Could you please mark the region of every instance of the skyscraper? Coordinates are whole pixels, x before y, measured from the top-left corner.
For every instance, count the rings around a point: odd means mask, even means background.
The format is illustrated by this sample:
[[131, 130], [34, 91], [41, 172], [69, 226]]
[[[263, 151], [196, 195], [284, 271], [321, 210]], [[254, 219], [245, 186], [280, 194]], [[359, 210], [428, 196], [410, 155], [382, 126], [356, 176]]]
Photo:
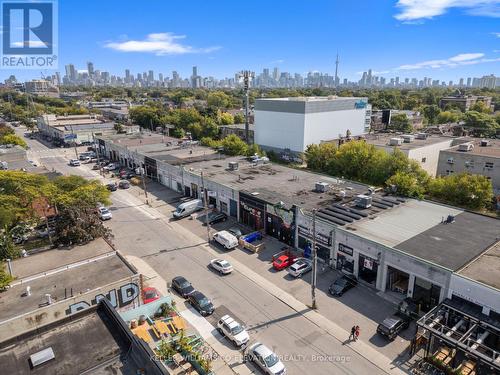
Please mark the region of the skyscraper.
[[273, 70], [273, 79], [276, 81], [278, 81], [280, 76], [279, 73], [279, 68], [277, 67], [276, 66]]
[[91, 62], [87, 62], [87, 69], [89, 77], [91, 77], [92, 78], [94, 74], [94, 64]]
[[65, 66], [66, 75], [70, 82], [75, 82], [77, 77], [75, 68], [73, 64], [69, 64]]
[[148, 72], [148, 76], [147, 79], [149, 83], [150, 81], [150, 83], [154, 81], [154, 74], [153, 70], [149, 70]]
[[194, 88], [198, 88], [199, 86], [199, 77], [197, 71], [197, 66], [193, 66], [192, 70], [191, 83], [191, 87]]

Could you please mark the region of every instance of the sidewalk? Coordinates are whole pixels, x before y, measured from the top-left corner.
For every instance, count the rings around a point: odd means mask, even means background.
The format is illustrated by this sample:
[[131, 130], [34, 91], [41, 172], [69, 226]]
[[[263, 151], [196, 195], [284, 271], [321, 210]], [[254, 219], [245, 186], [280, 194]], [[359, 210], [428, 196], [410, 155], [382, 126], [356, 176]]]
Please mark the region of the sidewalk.
[[202, 317], [190, 307], [186, 307], [185, 300], [174, 294], [169, 292], [167, 285], [167, 281], [163, 278], [143, 260], [137, 257], [128, 255], [124, 257], [137, 268], [138, 272], [144, 276], [144, 280], [147, 285], [155, 288], [163, 295], [169, 295], [176, 303], [177, 309], [179, 313], [189, 324], [195, 328], [209, 346], [218, 354], [218, 358], [214, 359], [212, 363], [214, 373], [218, 375], [245, 375], [252, 374], [252, 371], [244, 364], [236, 360], [241, 356], [238, 351], [229, 349], [218, 340], [220, 339], [224, 340], [213, 325], [210, 324], [206, 319]]

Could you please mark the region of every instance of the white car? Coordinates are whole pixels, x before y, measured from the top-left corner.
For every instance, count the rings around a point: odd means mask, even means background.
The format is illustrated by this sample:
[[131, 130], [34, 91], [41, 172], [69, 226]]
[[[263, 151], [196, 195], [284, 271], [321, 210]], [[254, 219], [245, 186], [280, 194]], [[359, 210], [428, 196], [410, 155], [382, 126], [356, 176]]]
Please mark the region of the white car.
[[310, 259], [304, 258], [297, 258], [294, 264], [291, 265], [288, 269], [288, 273], [293, 276], [296, 277], [300, 277], [306, 273], [312, 270], [312, 262]]
[[230, 316], [225, 314], [218, 322], [217, 329], [221, 334], [234, 343], [237, 347], [241, 347], [247, 344], [249, 340], [249, 335], [245, 328]]
[[108, 164], [107, 166], [103, 167], [104, 170], [111, 171], [117, 168], [117, 165], [113, 163]]
[[222, 259], [212, 259], [210, 262], [210, 266], [221, 274], [228, 274], [232, 272], [233, 268], [231, 264], [227, 261]]
[[238, 246], [238, 239], [227, 231], [222, 231], [215, 233], [213, 236], [213, 240], [215, 241], [221, 245], [226, 249], [232, 249]]
[[80, 166], [80, 161], [77, 159], [72, 159], [69, 161], [69, 165], [72, 166]]
[[99, 207], [98, 209], [98, 213], [101, 220], [109, 220], [112, 218], [112, 214], [109, 210], [108, 208], [104, 207]]
[[284, 365], [280, 360], [277, 355], [264, 345], [258, 342], [250, 347], [247, 352], [248, 358], [252, 361], [263, 371], [267, 374], [272, 375], [282, 375], [286, 374], [286, 369]]

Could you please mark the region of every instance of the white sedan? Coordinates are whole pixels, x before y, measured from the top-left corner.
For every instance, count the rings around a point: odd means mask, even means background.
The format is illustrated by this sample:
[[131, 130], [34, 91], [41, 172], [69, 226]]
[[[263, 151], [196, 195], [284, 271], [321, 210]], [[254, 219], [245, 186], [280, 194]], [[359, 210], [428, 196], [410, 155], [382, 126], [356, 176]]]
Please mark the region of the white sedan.
[[232, 272], [233, 268], [231, 264], [227, 261], [222, 259], [212, 259], [210, 262], [210, 266], [221, 274], [228, 274]]
[[99, 207], [98, 209], [98, 213], [101, 220], [109, 220], [112, 218], [112, 214], [110, 210], [109, 212], [109, 209], [105, 207]]

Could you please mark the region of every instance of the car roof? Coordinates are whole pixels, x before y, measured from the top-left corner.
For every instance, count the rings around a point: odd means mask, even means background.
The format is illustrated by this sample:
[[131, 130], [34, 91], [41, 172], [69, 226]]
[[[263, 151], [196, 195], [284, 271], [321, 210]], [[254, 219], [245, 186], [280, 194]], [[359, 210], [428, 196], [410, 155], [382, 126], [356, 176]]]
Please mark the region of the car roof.
[[271, 350], [264, 345], [260, 343], [257, 343], [252, 349], [254, 352], [258, 354], [264, 358], [272, 354], [274, 354]]
[[282, 260], [283, 259], [287, 259], [290, 257], [287, 255], [282, 255], [277, 258], [277, 259]]
[[387, 327], [390, 328], [394, 327], [400, 320], [399, 318], [392, 316], [391, 317], [385, 318], [382, 323], [382, 325]]
[[228, 315], [225, 315], [220, 319], [230, 327], [228, 328], [233, 328], [240, 325], [239, 324], [239, 323], [232, 318], [232, 317]]
[[173, 278], [174, 281], [181, 282], [187, 281], [187, 279], [185, 277], [181, 276], [177, 276]]
[[202, 292], [198, 291], [194, 291], [190, 296], [191, 296], [196, 299], [199, 299], [206, 298], [206, 297]]

